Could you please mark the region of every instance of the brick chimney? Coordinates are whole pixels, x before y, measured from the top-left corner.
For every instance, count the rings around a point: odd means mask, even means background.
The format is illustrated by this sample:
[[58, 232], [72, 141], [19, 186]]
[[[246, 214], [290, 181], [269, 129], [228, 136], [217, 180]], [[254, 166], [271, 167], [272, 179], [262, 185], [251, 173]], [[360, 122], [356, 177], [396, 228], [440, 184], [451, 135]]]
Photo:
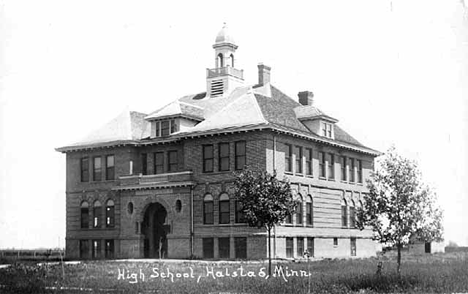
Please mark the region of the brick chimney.
[[270, 75], [271, 67], [268, 66], [263, 64], [264, 63], [260, 63], [259, 65], [258, 63], [258, 84], [260, 85], [264, 85], [270, 83]]
[[298, 93], [299, 101], [299, 103], [305, 106], [309, 106], [313, 105], [313, 92], [307, 91], [303, 91]]

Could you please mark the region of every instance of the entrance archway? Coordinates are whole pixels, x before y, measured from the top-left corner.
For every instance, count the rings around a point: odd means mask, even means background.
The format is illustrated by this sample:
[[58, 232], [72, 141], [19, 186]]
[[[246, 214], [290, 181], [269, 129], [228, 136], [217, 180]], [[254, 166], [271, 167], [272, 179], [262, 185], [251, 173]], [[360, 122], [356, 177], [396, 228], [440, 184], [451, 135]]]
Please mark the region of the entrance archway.
[[163, 258], [167, 257], [167, 235], [169, 232], [169, 225], [165, 224], [167, 216], [167, 212], [164, 206], [157, 202], [149, 205], [146, 209], [143, 220], [142, 225], [142, 233], [144, 236], [144, 258]]

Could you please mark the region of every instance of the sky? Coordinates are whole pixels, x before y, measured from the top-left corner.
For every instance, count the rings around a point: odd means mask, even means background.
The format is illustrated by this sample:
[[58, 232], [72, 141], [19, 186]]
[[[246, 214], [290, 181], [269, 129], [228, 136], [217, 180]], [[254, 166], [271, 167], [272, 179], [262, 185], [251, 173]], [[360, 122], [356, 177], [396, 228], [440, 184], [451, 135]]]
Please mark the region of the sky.
[[65, 156], [54, 149], [77, 141], [127, 109], [149, 113], [182, 96], [205, 91], [205, 70], [214, 67], [213, 42], [225, 21], [238, 45], [236, 67], [243, 69], [247, 83], [257, 83], [257, 64], [261, 62], [272, 67], [271, 83], [296, 100], [298, 91], [314, 91], [316, 106], [328, 114], [339, 119], [339, 125], [369, 147], [383, 151], [394, 145], [403, 155], [418, 161], [425, 181], [433, 187], [445, 212], [444, 224], [446, 241], [452, 240], [460, 245], [468, 245], [468, 167], [468, 11], [462, 0], [397, 0], [273, 1], [194, 1], [44, 0], [40, 1], [2, 0], [0, 8], [0, 248], [64, 247], [65, 237]]

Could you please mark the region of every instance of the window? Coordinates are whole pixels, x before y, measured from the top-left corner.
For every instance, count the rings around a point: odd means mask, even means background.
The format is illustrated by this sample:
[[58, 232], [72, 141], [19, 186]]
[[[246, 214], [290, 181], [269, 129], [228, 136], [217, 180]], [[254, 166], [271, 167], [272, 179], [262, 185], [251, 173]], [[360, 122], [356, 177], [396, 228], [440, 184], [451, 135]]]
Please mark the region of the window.
[[333, 136], [333, 125], [330, 123], [322, 122], [322, 136], [329, 138], [332, 138]]
[[355, 182], [355, 160], [353, 158], [349, 158], [349, 167], [348, 165], [349, 170], [348, 175], [349, 173], [349, 178], [350, 182]]
[[245, 167], [246, 163], [246, 142], [244, 141], [237, 141], [239, 142], [235, 142], [235, 169], [237, 170], [241, 170]]
[[351, 256], [356, 256], [356, 239], [355, 237], [351, 237], [350, 240], [350, 244]]
[[115, 223], [115, 218], [114, 201], [110, 199], [107, 201], [106, 208], [106, 227], [114, 227]]
[[354, 202], [352, 199], [350, 202], [349, 212], [350, 224], [350, 228], [355, 228], [355, 209]]
[[105, 240], [105, 258], [110, 259], [112, 259], [114, 256], [114, 240]]
[[325, 137], [332, 138], [332, 128], [333, 128], [332, 124], [324, 122], [322, 122], [322, 135]]
[[219, 223], [222, 224], [226, 224], [230, 223], [230, 202], [228, 194], [224, 193], [220, 195], [219, 202]]
[[296, 146], [294, 151], [295, 155], [295, 161], [296, 165], [295, 168], [295, 172], [300, 174], [303, 172], [302, 159], [302, 147]]
[[142, 153], [141, 156], [141, 167], [142, 173], [143, 175], [147, 175], [148, 174], [147, 161], [147, 153]]
[[161, 135], [161, 123], [162, 122], [159, 121], [155, 122], [155, 135], [156, 137], [160, 137]]
[[245, 237], [235, 237], [234, 240], [235, 254], [235, 258], [238, 259], [246, 259], [247, 257], [247, 238]]
[[89, 258], [89, 241], [87, 240], [80, 240], [79, 243], [80, 257], [81, 259], [85, 259]]
[[213, 258], [214, 256], [214, 239], [212, 238], [203, 238], [203, 257], [206, 258]]
[[313, 175], [313, 174], [312, 157], [313, 159], [312, 149], [306, 148], [305, 157], [306, 155], [306, 175]]
[[101, 256], [101, 244], [100, 240], [93, 240], [92, 243], [92, 258], [95, 259], [100, 258]]
[[293, 258], [293, 248], [294, 250], [293, 242], [293, 238], [291, 237], [287, 237], [286, 240], [286, 257], [289, 258]]
[[236, 200], [235, 203], [235, 212], [236, 210], [235, 218], [235, 222], [238, 223], [243, 223], [247, 222], [245, 220], [243, 208], [243, 203], [238, 200]]
[[347, 181], [347, 158], [344, 156], [342, 156], [341, 159], [341, 180], [343, 181]]
[[286, 224], [292, 224], [292, 214], [287, 214], [286, 219]]
[[101, 216], [102, 212], [101, 208], [101, 204], [97, 199], [94, 203], [93, 208], [93, 228], [97, 228], [101, 227]]
[[168, 172], [173, 172], [177, 171], [178, 167], [178, 152], [176, 151], [169, 151], [168, 154]]
[[297, 257], [303, 257], [304, 255], [304, 238], [302, 237], [298, 237], [297, 240]]
[[296, 206], [296, 224], [302, 224], [303, 222], [303, 205], [302, 201], [303, 201], [302, 197], [299, 193], [298, 198], [298, 202]]
[[213, 154], [213, 145], [203, 145], [203, 172], [213, 172], [213, 161], [214, 163]]
[[159, 174], [164, 173], [164, 152], [155, 152], [154, 155], [154, 172], [155, 174]]
[[329, 153], [328, 168], [328, 178], [330, 179], [334, 179], [334, 154]]
[[230, 238], [228, 237], [226, 238], [218, 238], [218, 242], [219, 258], [229, 258], [230, 256]]
[[101, 157], [94, 157], [93, 160], [93, 180], [96, 181], [101, 181], [102, 179], [102, 172]]
[[319, 170], [320, 174], [318, 175], [322, 178], [325, 178], [326, 176], [325, 165], [326, 163], [325, 156], [324, 152], [319, 152]]
[[84, 201], [81, 204], [81, 228], [88, 228], [89, 226], [89, 213], [88, 202]]
[[177, 121], [178, 120], [172, 119], [168, 120], [166, 120], [158, 121], [154, 122], [155, 132], [155, 137], [162, 137], [167, 136], [170, 134], [177, 132], [179, 129]]
[[292, 172], [292, 146], [288, 144], [286, 144], [285, 161], [285, 171], [288, 172]]
[[167, 120], [161, 122], [161, 135], [162, 137], [167, 136], [170, 134], [170, 122]]
[[170, 132], [171, 134], [177, 132], [178, 130], [178, 125], [176, 124], [176, 120], [172, 119], [171, 121], [170, 119]]
[[342, 223], [342, 227], [346, 228], [348, 225], [348, 223], [347, 204], [345, 199], [343, 199], [341, 205], [341, 211]]
[[311, 196], [309, 195], [307, 196], [306, 205], [306, 219], [307, 225], [312, 226], [313, 224], [313, 200]]
[[307, 240], [307, 250], [309, 254], [309, 257], [313, 257], [314, 255], [314, 238], [312, 237], [308, 237]]
[[338, 246], [338, 238], [334, 237], [336, 238], [333, 238], [333, 243], [334, 247]]
[[213, 224], [213, 199], [212, 195], [208, 194], [206, 195], [205, 196], [203, 202], [203, 213], [204, 217], [203, 218], [203, 223], [206, 224]]
[[220, 143], [218, 153], [219, 151], [219, 171], [229, 171], [230, 169], [230, 156], [229, 143]]
[[115, 168], [114, 155], [109, 155], [107, 156], [106, 157], [106, 180], [114, 180], [115, 176]]
[[363, 178], [362, 161], [360, 160], [356, 160], [357, 166], [357, 181], [358, 183], [362, 183], [363, 182]]
[[133, 203], [131, 202], [129, 202], [127, 206], [127, 211], [129, 215], [130, 213], [130, 216], [133, 212], [134, 206], [133, 208]]
[[84, 157], [86, 158], [81, 158], [81, 165], [80, 163], [81, 169], [81, 182], [88, 182], [89, 180], [89, 161], [88, 157]]

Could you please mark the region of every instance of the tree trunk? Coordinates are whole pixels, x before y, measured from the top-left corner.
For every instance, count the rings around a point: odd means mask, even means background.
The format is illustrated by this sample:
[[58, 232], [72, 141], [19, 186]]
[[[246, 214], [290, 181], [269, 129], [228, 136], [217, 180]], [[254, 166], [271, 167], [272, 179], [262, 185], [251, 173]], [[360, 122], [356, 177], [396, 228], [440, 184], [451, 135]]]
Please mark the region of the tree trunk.
[[401, 275], [401, 270], [400, 272], [401, 262], [401, 243], [398, 243], [397, 246], [397, 271], [399, 278]]
[[268, 227], [268, 248], [269, 264], [269, 273], [270, 277], [272, 275], [271, 268], [271, 227]]

